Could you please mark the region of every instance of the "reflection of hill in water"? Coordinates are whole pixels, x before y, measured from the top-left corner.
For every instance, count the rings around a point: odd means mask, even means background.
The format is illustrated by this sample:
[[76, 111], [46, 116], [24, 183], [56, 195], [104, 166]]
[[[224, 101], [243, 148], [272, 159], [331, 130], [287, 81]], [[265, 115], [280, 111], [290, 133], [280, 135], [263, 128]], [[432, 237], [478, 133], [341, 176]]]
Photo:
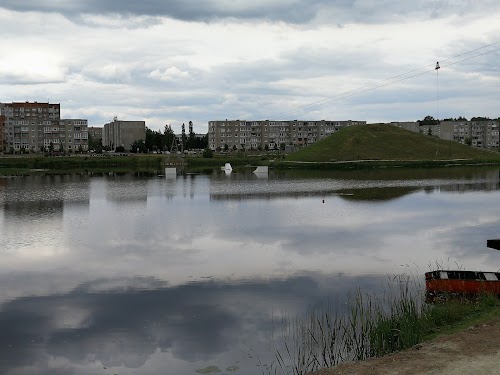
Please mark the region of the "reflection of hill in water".
[[429, 192], [437, 189], [448, 192], [483, 191], [500, 190], [499, 174], [498, 169], [479, 168], [475, 170], [446, 168], [439, 170], [386, 170], [340, 173], [329, 171], [274, 171], [265, 181], [247, 177], [243, 174], [221, 178], [212, 179], [210, 185], [210, 199], [215, 200], [276, 199], [282, 198], [321, 197], [339, 195], [350, 201], [381, 201], [395, 199], [422, 190]]
[[380, 181], [403, 180], [407, 181], [418, 180], [461, 180], [465, 181], [484, 180], [498, 180], [500, 176], [498, 167], [479, 167], [474, 167], [431, 168], [391, 168], [365, 169], [345, 171], [341, 170], [288, 170], [284, 171], [278, 170], [273, 170], [273, 173], [276, 178], [285, 177], [290, 179], [317, 178], [332, 178], [344, 180], [375, 180]]
[[263, 192], [241, 193], [226, 193], [228, 194], [214, 193], [210, 194], [210, 199], [215, 200], [240, 200], [263, 199], [290, 198], [311, 197], [319, 197], [332, 196], [339, 195], [339, 192], [335, 191], [327, 190], [319, 191], [301, 191], [279, 192]]
[[421, 188], [411, 187], [380, 187], [382, 188], [358, 189], [346, 189], [339, 191], [340, 197], [346, 200], [353, 201], [385, 201], [399, 198], [408, 194], [421, 190]]

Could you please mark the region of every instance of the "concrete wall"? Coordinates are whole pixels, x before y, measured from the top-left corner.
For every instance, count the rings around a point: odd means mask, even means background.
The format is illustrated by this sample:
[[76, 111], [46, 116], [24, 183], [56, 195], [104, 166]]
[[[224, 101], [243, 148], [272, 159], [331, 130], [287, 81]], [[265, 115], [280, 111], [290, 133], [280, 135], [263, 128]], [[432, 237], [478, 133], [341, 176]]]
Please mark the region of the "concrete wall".
[[146, 134], [145, 121], [129, 121], [116, 120], [104, 125], [103, 134], [103, 146], [109, 146], [113, 149], [119, 146], [123, 146], [126, 151], [130, 151], [130, 146], [133, 142], [141, 139], [145, 141]]

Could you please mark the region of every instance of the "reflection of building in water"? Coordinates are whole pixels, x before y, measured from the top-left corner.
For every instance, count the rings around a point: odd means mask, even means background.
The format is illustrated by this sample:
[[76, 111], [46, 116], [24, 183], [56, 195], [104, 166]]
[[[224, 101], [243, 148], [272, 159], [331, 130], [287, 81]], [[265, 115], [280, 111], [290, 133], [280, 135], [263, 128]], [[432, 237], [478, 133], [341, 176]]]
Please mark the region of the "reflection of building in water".
[[454, 191], [458, 192], [477, 191], [493, 191], [500, 190], [500, 178], [498, 170], [492, 170], [490, 171], [483, 171], [481, 177], [476, 178], [470, 181], [466, 180], [461, 181], [457, 183], [449, 184], [444, 184], [439, 187], [441, 191]]
[[113, 202], [126, 203], [140, 202], [147, 203], [148, 191], [148, 179], [141, 179], [129, 174], [125, 174], [123, 175], [116, 175], [106, 180], [105, 193], [106, 200]]
[[23, 201], [5, 202], [3, 206], [5, 217], [11, 219], [35, 218], [52, 219], [61, 219], [63, 214], [64, 202], [61, 198], [60, 200], [46, 201]]
[[500, 182], [486, 181], [484, 182], [479, 182], [463, 183], [447, 185], [443, 185], [439, 187], [441, 191], [454, 192], [458, 192], [481, 191], [493, 191], [500, 190]]

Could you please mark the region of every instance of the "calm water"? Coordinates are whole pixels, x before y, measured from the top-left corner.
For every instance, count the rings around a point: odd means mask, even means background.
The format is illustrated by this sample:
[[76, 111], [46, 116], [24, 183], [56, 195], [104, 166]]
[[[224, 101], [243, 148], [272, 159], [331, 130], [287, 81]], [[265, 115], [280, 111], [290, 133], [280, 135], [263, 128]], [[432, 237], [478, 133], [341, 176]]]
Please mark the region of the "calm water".
[[367, 291], [377, 291], [389, 274], [409, 273], [419, 275], [435, 267], [499, 270], [500, 253], [486, 247], [486, 239], [500, 237], [500, 190], [498, 168], [391, 171], [335, 172], [270, 172], [269, 176], [259, 178], [246, 169], [227, 176], [221, 171], [176, 176], [90, 175], [41, 176], [0, 178], [0, 374], [192, 374], [208, 366], [218, 366], [224, 374], [258, 374], [274, 358], [272, 333], [283, 316], [298, 316], [327, 300], [340, 301], [357, 286]]

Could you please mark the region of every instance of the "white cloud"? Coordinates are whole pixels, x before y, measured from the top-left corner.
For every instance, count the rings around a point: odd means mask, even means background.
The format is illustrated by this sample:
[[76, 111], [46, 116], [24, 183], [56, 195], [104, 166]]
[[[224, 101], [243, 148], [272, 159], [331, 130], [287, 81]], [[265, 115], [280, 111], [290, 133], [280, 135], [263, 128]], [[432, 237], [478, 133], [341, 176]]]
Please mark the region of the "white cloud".
[[151, 78], [158, 79], [162, 81], [170, 81], [182, 79], [186, 79], [190, 77], [189, 73], [187, 71], [183, 71], [174, 66], [166, 69], [162, 71], [158, 69], [152, 71], [149, 75]]

